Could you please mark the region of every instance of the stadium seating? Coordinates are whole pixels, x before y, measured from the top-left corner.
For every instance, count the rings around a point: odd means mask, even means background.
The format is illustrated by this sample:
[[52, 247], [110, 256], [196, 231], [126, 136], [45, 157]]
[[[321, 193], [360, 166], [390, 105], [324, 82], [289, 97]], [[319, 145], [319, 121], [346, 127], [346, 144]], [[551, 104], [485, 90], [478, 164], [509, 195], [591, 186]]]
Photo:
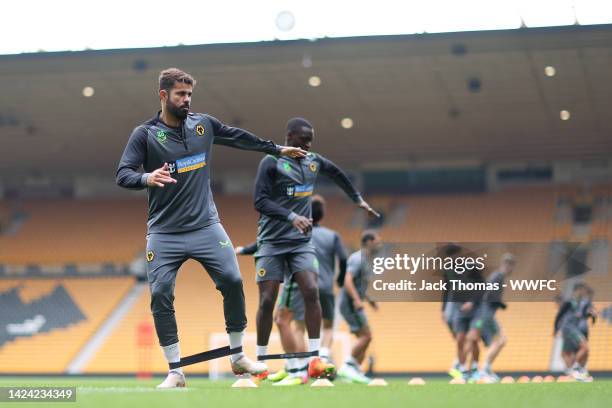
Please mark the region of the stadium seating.
[[[36, 302], [42, 303], [35, 310], [44, 316], [46, 321], [39, 332], [35, 331], [28, 335], [18, 336], [0, 345], [0, 357], [2, 373], [63, 373], [70, 362], [113, 310], [133, 285], [133, 279], [126, 277], [107, 278], [30, 279], [26, 280], [0, 280], [0, 304], [3, 296], [15, 294], [3, 304], [3, 314], [8, 310], [16, 310], [23, 306], [31, 305]], [[15, 324], [24, 323], [23, 319], [5, 315], [0, 319]], [[47, 326], [54, 327], [48, 331], [44, 331]]]
[[[571, 220], [559, 221], [555, 216], [559, 197], [574, 197], [581, 190], [574, 186], [518, 188], [489, 193], [408, 196], [382, 196], [369, 198], [370, 203], [390, 215], [398, 207], [400, 224], [385, 224], [381, 231], [384, 240], [392, 242], [547, 242], [573, 238]], [[112, 262], [129, 263], [144, 246], [145, 206], [142, 199], [130, 200], [100, 200], [25, 202], [24, 208], [30, 217], [13, 239], [0, 236], [0, 245], [5, 249], [0, 256], [0, 263], [79, 263]], [[0, 347], [0, 357], [4, 371], [29, 371], [36, 367], [34, 362], [51, 348], [53, 356], [45, 368], [50, 372], [61, 371], [131, 285], [129, 278], [114, 280], [97, 279], [0, 280], [0, 291], [4, 292], [21, 284], [20, 296], [26, 301], [50, 292], [60, 280], [88, 319], [62, 329], [28, 338], [19, 338]], [[441, 318], [440, 303], [424, 303], [381, 303], [379, 313], [368, 312], [374, 334], [373, 351], [378, 371], [446, 371], [455, 353], [451, 337]], [[86, 373], [109, 373], [166, 370], [166, 364], [159, 350], [154, 332], [148, 332], [149, 340], [139, 335], [139, 326], [152, 326], [148, 290], [144, 292], [85, 367]], [[548, 370], [553, 339], [551, 332], [556, 307], [553, 303], [515, 302], [498, 316], [510, 341], [495, 367], [499, 370]], [[183, 356], [207, 349], [210, 333], [224, 331], [221, 297], [200, 265], [194, 261], [187, 261], [180, 270], [176, 288], [176, 309]], [[249, 244], [255, 239], [257, 220], [250, 195], [219, 195], [215, 199], [223, 224], [235, 246]], [[358, 222], [360, 212], [344, 197], [326, 196], [328, 206], [324, 225], [339, 231], [349, 249], [358, 248], [361, 229]], [[612, 369], [609, 339], [612, 334], [612, 324], [601, 319], [592, 329], [591, 369]], [[257, 295], [252, 257], [238, 257], [244, 280], [250, 332], [254, 330]], [[609, 213], [594, 220], [584, 241], [599, 238], [612, 239], [612, 217]], [[610, 267], [600, 275], [592, 273], [586, 280], [600, 292], [611, 293]], [[612, 197], [610, 186], [596, 186], [591, 196]], [[205, 363], [187, 368], [187, 372], [206, 372], [208, 367]], [[602, 308], [610, 304], [610, 296], [597, 304]], [[29, 353], [35, 356], [23, 363], [22, 357]], [[340, 323], [340, 330], [347, 331], [346, 324]]]
[[508, 190], [496, 193], [456, 195], [444, 195], [403, 197], [396, 200], [408, 204], [408, 214], [405, 225], [398, 226], [389, 225], [382, 229], [384, 239], [396, 242], [447, 242], [451, 241], [476, 242], [541, 242], [550, 240], [554, 229], [552, 217], [553, 207], [552, 192], [535, 190], [530, 192]]
[[0, 254], [0, 263], [11, 264], [73, 264], [103, 262], [131, 262], [137, 251], [143, 248], [143, 242], [146, 229], [146, 203], [142, 200], [72, 200], [58, 199], [41, 201], [35, 200], [24, 202], [22, 210], [28, 215], [28, 219], [17, 233], [11, 236], [0, 236], [0, 246], [4, 249]]

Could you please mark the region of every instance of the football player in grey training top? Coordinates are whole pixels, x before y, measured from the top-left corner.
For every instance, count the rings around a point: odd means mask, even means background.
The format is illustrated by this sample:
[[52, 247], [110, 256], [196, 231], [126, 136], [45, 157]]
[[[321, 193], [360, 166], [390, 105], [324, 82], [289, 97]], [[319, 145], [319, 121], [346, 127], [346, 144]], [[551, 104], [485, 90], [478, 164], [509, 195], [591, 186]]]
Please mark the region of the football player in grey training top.
[[[261, 160], [256, 179], [254, 205], [260, 215], [257, 238], [256, 267], [260, 299], [257, 317], [257, 356], [265, 355], [273, 322], [273, 312], [280, 283], [286, 279], [297, 283], [304, 301], [305, 311], [304, 319], [309, 338], [308, 351], [318, 355], [320, 344], [321, 308], [317, 283], [318, 265], [311, 239], [312, 222], [311, 217], [311, 198], [317, 176], [321, 173], [331, 178], [351, 199], [358, 206], [374, 216], [379, 216], [363, 199], [342, 170], [321, 155], [310, 152], [302, 159], [268, 156]], [[288, 121], [286, 129], [286, 144], [309, 151], [314, 137], [314, 128], [306, 119], [294, 118]], [[308, 374], [315, 377], [335, 371], [333, 366], [316, 357], [309, 360]], [[292, 385], [304, 383], [307, 376], [306, 370], [300, 370], [282, 385]], [[289, 360], [289, 369], [303, 367], [303, 362]]]
[[351, 254], [348, 258], [344, 285], [339, 295], [339, 308], [342, 316], [348, 325], [351, 332], [356, 336], [356, 340], [352, 348], [351, 353], [338, 372], [338, 376], [350, 382], [367, 384], [371, 380], [361, 371], [361, 365], [365, 358], [368, 347], [372, 339], [372, 333], [364, 309], [364, 300], [366, 300], [374, 310], [378, 309], [377, 304], [366, 296], [367, 289], [372, 274], [370, 260], [381, 251], [382, 243], [379, 233], [373, 230], [367, 230], [362, 233], [361, 240], [361, 249]]
[[[231, 349], [242, 346], [243, 332], [247, 324], [242, 281], [236, 257], [230, 240], [221, 224], [210, 190], [210, 169], [213, 143], [266, 153], [273, 157], [286, 156], [294, 158], [304, 157], [306, 152], [298, 147], [285, 147], [263, 140], [244, 130], [227, 126], [208, 114], [189, 113], [195, 79], [177, 68], [170, 68], [161, 72], [159, 79], [159, 95], [161, 110], [152, 118], [133, 130], [118, 167], [116, 181], [119, 186], [131, 189], [148, 189], [148, 229], [146, 251], [147, 273], [151, 294], [151, 307], [158, 339], [168, 363], [180, 362], [180, 354], [176, 320], [173, 306], [175, 281], [179, 267], [188, 259], [193, 258], [202, 264], [222, 295], [225, 320]], [[230, 357], [232, 370], [237, 374], [259, 374], [267, 370], [265, 363], [251, 361], [241, 352]], [[185, 387], [185, 380], [182, 368], [170, 370], [167, 378], [157, 387], [162, 388]]]

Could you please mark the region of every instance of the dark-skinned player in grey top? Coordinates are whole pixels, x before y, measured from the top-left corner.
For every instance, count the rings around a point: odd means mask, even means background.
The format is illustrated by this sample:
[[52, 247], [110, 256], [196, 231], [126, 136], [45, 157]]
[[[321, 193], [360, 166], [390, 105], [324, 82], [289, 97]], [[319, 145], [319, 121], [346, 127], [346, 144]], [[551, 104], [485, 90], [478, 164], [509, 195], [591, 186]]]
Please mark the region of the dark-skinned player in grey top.
[[[118, 167], [116, 179], [119, 186], [131, 189], [147, 189], [148, 196], [147, 273], [151, 294], [151, 308], [158, 338], [168, 363], [180, 362], [180, 354], [175, 315], [173, 306], [176, 275], [183, 262], [191, 258], [200, 262], [209, 274], [223, 297], [224, 315], [231, 349], [242, 346], [243, 332], [246, 326], [245, 303], [241, 276], [231, 242], [220, 222], [210, 188], [210, 166], [213, 143], [267, 153], [275, 157], [279, 156], [304, 157], [306, 152], [298, 148], [279, 146], [270, 141], [263, 140], [244, 130], [227, 126], [208, 114], [189, 113], [195, 80], [188, 74], [173, 67], [161, 72], [159, 79], [159, 94], [161, 110], [155, 117], [135, 128], [130, 137]], [[242, 352], [230, 357], [232, 369], [237, 374], [259, 374], [267, 370], [265, 364], [248, 359]], [[158, 388], [185, 387], [185, 381], [181, 368], [172, 370]]]
[[[317, 283], [318, 265], [311, 239], [311, 198], [317, 176], [321, 173], [332, 179], [349, 197], [354, 203], [374, 216], [379, 216], [363, 199], [345, 174], [333, 163], [319, 154], [309, 153], [302, 159], [268, 156], [261, 161], [256, 178], [254, 204], [260, 215], [257, 238], [258, 248], [256, 255], [256, 279], [259, 287], [260, 299], [257, 315], [257, 356], [265, 355], [273, 322], [273, 313], [280, 283], [287, 278], [297, 283], [305, 303], [305, 323], [309, 338], [308, 351], [318, 354], [320, 346], [321, 310]], [[294, 118], [288, 121], [286, 129], [286, 145], [309, 151], [314, 138], [314, 128], [306, 119]], [[314, 378], [335, 369], [317, 357], [312, 357], [308, 367], [308, 374]], [[301, 371], [276, 384], [289, 385], [304, 383], [307, 378], [307, 373]], [[291, 360], [287, 362], [290, 369], [303, 366], [302, 362]]]
[[[338, 265], [338, 279], [344, 280], [347, 263], [347, 255], [340, 237], [338, 233], [320, 224], [325, 214], [325, 201], [321, 195], [314, 195], [312, 199], [312, 216], [313, 222], [312, 241], [319, 266], [318, 286], [319, 290], [319, 299], [322, 311], [322, 322], [321, 345], [319, 354], [322, 359], [331, 361], [331, 351], [333, 339], [333, 329], [335, 306], [335, 302], [333, 290], [336, 273], [336, 261]], [[305, 312], [303, 299], [296, 282], [285, 279], [274, 315], [274, 321], [278, 329], [283, 349], [286, 353], [307, 351], [307, 347], [303, 340], [305, 332], [304, 317]], [[241, 255], [254, 255], [257, 251], [257, 242], [244, 247], [236, 247], [236, 254]], [[268, 379], [274, 382], [282, 381], [291, 371], [287, 367], [274, 374], [268, 375]], [[295, 372], [299, 371], [301, 367], [290, 369]]]

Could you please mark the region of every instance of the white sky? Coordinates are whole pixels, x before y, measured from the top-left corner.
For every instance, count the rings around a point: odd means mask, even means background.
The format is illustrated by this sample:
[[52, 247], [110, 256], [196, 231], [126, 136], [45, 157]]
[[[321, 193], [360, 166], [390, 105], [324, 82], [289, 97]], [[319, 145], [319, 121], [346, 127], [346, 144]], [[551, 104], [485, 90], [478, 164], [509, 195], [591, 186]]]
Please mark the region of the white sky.
[[[2, 2], [2, 22], [0, 26], [0, 54], [12, 54], [24, 52], [122, 48], [131, 48], [235, 42], [248, 42], [265, 40], [354, 36], [519, 28], [522, 17], [528, 27], [567, 25], [574, 24], [576, 17], [581, 25], [612, 23], [612, 0], [396, 0], [258, 0], [184, 0], [180, 1], [164, 0], [133, 1], [129, 0], [21, 0]], [[295, 16], [295, 25], [290, 31], [281, 31], [276, 24], [276, 16], [283, 11], [289, 11]]]

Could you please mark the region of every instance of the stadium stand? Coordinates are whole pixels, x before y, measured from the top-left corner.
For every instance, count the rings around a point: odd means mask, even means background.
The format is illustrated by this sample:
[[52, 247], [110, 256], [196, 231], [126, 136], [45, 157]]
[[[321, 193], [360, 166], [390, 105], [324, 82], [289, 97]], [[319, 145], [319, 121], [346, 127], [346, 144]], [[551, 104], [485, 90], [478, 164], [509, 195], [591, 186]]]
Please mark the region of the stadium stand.
[[133, 284], [133, 279], [126, 277], [93, 278], [39, 279], [15, 280], [0, 280], [0, 307], [2, 311], [10, 310], [12, 314], [2, 313], [0, 319], [0, 358], [3, 373], [63, 373], [70, 361], [96, 331]]
[[138, 250], [142, 248], [145, 231], [146, 205], [142, 200], [79, 200], [56, 199], [54, 200], [31, 200], [23, 202], [21, 210], [28, 214], [28, 219], [17, 233], [11, 236], [0, 236], [0, 245], [3, 249], [0, 253], [0, 263], [11, 264], [73, 264], [103, 262], [130, 262]]
[[396, 242], [543, 242], [550, 240], [553, 235], [554, 224], [551, 216], [554, 204], [552, 191], [541, 190], [527, 191], [523, 189], [517, 189], [492, 193], [403, 197], [395, 200], [408, 206], [406, 221], [403, 225], [385, 227], [380, 231], [385, 240]]
[[[574, 186], [558, 187], [509, 188], [495, 193], [374, 197], [371, 201], [375, 206], [403, 221], [401, 225], [384, 225], [381, 231], [384, 240], [399, 242], [462, 241], [483, 242], [543, 242], [572, 238], [571, 220], [560, 220], [556, 216], [560, 197], [576, 197], [580, 189]], [[144, 247], [145, 208], [142, 199], [124, 200], [100, 200], [25, 202], [23, 207], [30, 215], [15, 241], [0, 236], [0, 244], [6, 249], [0, 257], [0, 263], [38, 262], [45, 263], [130, 262]], [[17, 289], [24, 304], [49, 294], [61, 283], [86, 318], [73, 324], [31, 337], [21, 337], [0, 346], [0, 357], [5, 372], [26, 372], [36, 369], [36, 361], [43, 353], [50, 363], [44, 366], [47, 372], [61, 372], [130, 287], [130, 277], [109, 279], [0, 280], [0, 290], [4, 297]], [[373, 351], [378, 371], [446, 371], [453, 357], [454, 349], [450, 334], [441, 320], [440, 303], [382, 303], [378, 313], [369, 313], [374, 335]], [[153, 325], [149, 310], [149, 293], [145, 291], [85, 367], [85, 373], [130, 373], [144, 370], [162, 372], [167, 367], [152, 330], [144, 339], [140, 328]], [[513, 303], [498, 316], [510, 342], [496, 364], [496, 370], [548, 370], [553, 340], [551, 327], [557, 307], [552, 303]], [[176, 290], [176, 308], [183, 355], [199, 352], [208, 347], [210, 333], [223, 331], [224, 325], [220, 296], [201, 266], [196, 261], [187, 261], [180, 270]], [[236, 246], [251, 243], [255, 238], [257, 218], [249, 195], [219, 195], [215, 199], [223, 224]], [[355, 220], [359, 213], [344, 197], [327, 196], [328, 211], [323, 224], [338, 231], [350, 249], [357, 249], [361, 229]], [[609, 340], [612, 334], [612, 324], [601, 318], [591, 331], [592, 347], [590, 369], [612, 370]], [[598, 186], [592, 190], [593, 197], [602, 197], [597, 211], [585, 241], [599, 238], [612, 239], [610, 203], [611, 191], [610, 186]], [[257, 300], [252, 257], [239, 257], [247, 301], [247, 314], [252, 332]], [[602, 274], [591, 274], [587, 280], [600, 292], [611, 291], [609, 271]], [[187, 367], [187, 372], [206, 372], [207, 364]], [[603, 309], [611, 303], [607, 300], [597, 305]], [[60, 228], [67, 232], [59, 236], [54, 233]], [[346, 325], [342, 322], [339, 329], [347, 331]]]

